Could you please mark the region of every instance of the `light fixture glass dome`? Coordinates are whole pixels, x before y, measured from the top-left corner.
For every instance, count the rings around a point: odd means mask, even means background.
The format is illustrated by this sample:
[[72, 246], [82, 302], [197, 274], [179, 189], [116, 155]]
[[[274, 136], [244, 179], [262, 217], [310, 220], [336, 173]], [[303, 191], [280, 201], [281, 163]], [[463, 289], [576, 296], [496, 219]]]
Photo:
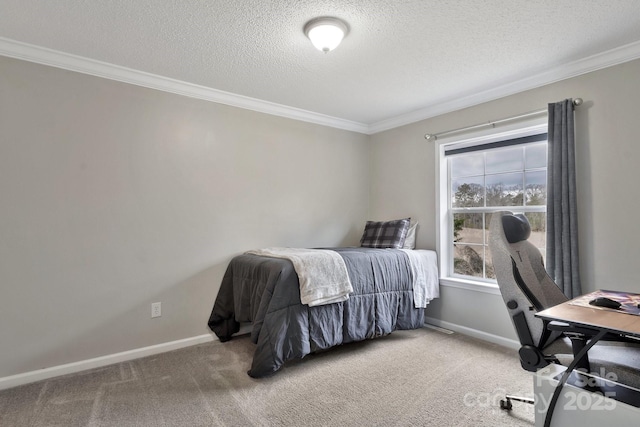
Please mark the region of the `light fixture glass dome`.
[[312, 43], [317, 49], [326, 53], [336, 48], [341, 42], [348, 31], [346, 23], [336, 18], [326, 17], [322, 17], [311, 20], [307, 23], [304, 28], [305, 33]]

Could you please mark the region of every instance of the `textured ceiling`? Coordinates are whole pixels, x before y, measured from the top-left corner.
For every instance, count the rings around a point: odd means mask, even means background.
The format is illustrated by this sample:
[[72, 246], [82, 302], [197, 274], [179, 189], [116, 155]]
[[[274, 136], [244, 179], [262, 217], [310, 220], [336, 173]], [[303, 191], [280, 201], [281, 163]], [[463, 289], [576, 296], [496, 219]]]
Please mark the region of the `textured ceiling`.
[[[108, 0], [0, 0], [0, 37], [43, 47], [231, 93], [369, 125], [534, 76], [554, 68], [640, 40], [640, 0], [423, 0], [419, 1], [363, 0], [316, 1], [304, 0]], [[340, 17], [350, 25], [350, 33], [336, 50], [325, 54], [314, 49], [301, 30], [308, 20], [323, 15]]]

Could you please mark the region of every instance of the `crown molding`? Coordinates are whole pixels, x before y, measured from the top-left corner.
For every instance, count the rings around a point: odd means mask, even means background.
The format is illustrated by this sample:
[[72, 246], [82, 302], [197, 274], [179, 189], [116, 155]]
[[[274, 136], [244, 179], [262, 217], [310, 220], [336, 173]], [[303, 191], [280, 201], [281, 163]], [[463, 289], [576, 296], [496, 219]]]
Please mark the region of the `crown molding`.
[[0, 37], [0, 55], [68, 70], [194, 98], [268, 114], [316, 124], [370, 135], [483, 103], [612, 66], [640, 58], [640, 40], [614, 49], [561, 65], [542, 73], [502, 85], [489, 87], [474, 93], [444, 100], [412, 112], [369, 124], [352, 121], [219, 90], [103, 62], [9, 39]]
[[561, 65], [542, 73], [499, 86], [487, 88], [469, 95], [449, 99], [409, 113], [380, 121], [369, 125], [368, 133], [373, 134], [430, 118], [487, 102], [577, 76], [627, 62], [640, 58], [640, 40], [614, 49]]
[[369, 130], [368, 125], [284, 105], [235, 94], [178, 80], [91, 59], [9, 39], [0, 37], [0, 55], [108, 79], [194, 98], [241, 108], [263, 113], [345, 130], [367, 134]]

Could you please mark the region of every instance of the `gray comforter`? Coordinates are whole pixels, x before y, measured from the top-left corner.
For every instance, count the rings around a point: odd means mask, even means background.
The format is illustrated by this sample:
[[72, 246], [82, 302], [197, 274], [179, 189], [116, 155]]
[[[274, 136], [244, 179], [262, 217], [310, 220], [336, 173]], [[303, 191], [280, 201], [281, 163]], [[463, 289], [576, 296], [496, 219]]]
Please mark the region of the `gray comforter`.
[[298, 278], [290, 260], [243, 254], [232, 259], [226, 271], [208, 323], [209, 327], [223, 342], [231, 339], [233, 333], [239, 331], [239, 322], [253, 322], [251, 338], [257, 345], [249, 375], [253, 377], [262, 377], [276, 372], [286, 361], [303, 357], [315, 351], [350, 342], [369, 339], [388, 334], [395, 330], [420, 328], [424, 322], [424, 309], [414, 308], [412, 285], [412, 275], [408, 257], [403, 251], [391, 249], [345, 248], [331, 248], [339, 253], [344, 259], [354, 291], [347, 301], [312, 307], [301, 304]]

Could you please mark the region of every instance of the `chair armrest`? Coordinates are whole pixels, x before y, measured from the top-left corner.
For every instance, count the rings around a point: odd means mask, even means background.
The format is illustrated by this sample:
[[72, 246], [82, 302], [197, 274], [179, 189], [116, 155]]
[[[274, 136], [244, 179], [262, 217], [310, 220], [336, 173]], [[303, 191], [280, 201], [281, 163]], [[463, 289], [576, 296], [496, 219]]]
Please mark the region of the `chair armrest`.
[[547, 329], [554, 331], [558, 331], [568, 336], [574, 334], [590, 337], [594, 336], [598, 334], [599, 330], [580, 326], [580, 327], [575, 326], [570, 324], [558, 321], [550, 321], [547, 325]]
[[[570, 324], [558, 321], [551, 321], [547, 323], [547, 329], [553, 331], [558, 331], [570, 338], [572, 337], [581, 336], [586, 339], [594, 337], [600, 330], [579, 326], [574, 326]], [[612, 341], [621, 342], [638, 343], [639, 340], [619, 334], [612, 333], [608, 333], [599, 341]]]

